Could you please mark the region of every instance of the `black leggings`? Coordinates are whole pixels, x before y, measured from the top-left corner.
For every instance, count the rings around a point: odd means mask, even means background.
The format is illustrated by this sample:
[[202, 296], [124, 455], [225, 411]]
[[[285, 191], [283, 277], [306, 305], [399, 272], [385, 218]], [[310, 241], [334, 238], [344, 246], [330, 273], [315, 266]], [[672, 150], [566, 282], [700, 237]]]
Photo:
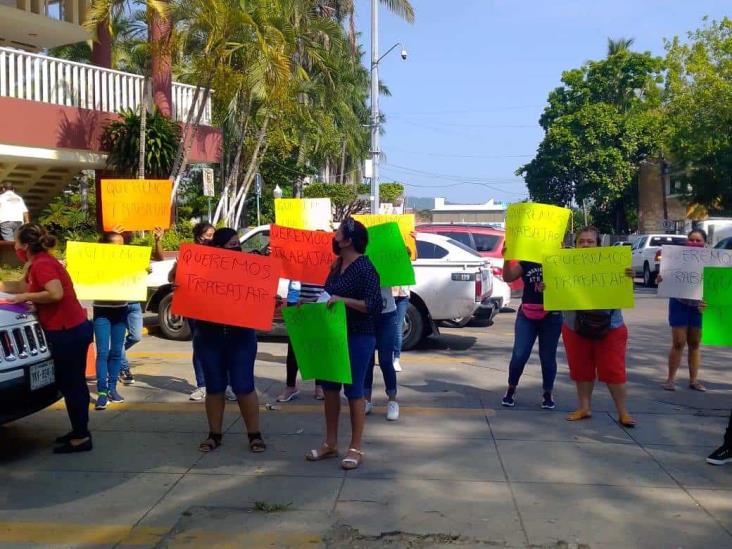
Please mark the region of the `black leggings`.
[[731, 410], [728, 426], [726, 430], [724, 441], [724, 445], [729, 448], [732, 448], [732, 412]]
[[287, 387], [293, 388], [296, 387], [296, 383], [298, 371], [298, 366], [294, 351], [290, 342], [288, 340], [288, 345], [286, 363], [286, 373], [287, 371], [286, 383]]
[[72, 429], [75, 438], [84, 438], [90, 436], [88, 428], [88, 412], [90, 397], [85, 375], [88, 348], [93, 339], [93, 329], [91, 321], [86, 321], [74, 328], [56, 331], [47, 331], [46, 336], [55, 366], [55, 374], [57, 386], [64, 398]]

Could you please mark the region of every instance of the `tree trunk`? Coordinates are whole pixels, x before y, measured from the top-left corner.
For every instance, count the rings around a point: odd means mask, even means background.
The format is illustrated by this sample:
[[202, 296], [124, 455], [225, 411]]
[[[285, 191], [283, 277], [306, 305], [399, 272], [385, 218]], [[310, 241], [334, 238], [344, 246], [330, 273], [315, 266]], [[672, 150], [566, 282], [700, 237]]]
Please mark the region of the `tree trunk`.
[[[266, 133], [269, 123], [270, 118], [267, 114], [259, 131], [254, 149], [251, 156], [250, 161], [241, 186], [236, 195], [232, 203], [229, 213], [236, 212], [239, 208], [239, 203], [246, 199], [246, 195], [255, 175], [260, 162], [260, 151], [263, 143], [266, 137]], [[232, 223], [236, 220], [230, 215], [228, 221]]]
[[152, 74], [154, 103], [163, 115], [168, 117], [172, 116], [173, 111], [172, 98], [172, 59], [170, 49], [170, 40], [172, 29], [172, 24], [169, 13], [160, 14], [150, 9], [150, 37], [152, 49]]
[[342, 143], [340, 169], [338, 178], [340, 183], [343, 184], [345, 183], [346, 155], [346, 140], [344, 139]]

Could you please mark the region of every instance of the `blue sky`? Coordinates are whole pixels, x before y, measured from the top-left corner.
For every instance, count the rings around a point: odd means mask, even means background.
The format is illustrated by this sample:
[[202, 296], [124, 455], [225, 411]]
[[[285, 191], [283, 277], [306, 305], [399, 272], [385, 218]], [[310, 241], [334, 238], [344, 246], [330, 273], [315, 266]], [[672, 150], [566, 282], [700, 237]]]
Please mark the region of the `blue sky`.
[[[608, 38], [634, 37], [636, 50], [663, 55], [663, 39], [682, 35], [702, 25], [705, 14], [714, 19], [732, 15], [729, 0], [412, 0], [416, 13], [416, 23], [410, 26], [381, 7], [380, 43], [382, 53], [396, 42], [403, 42], [409, 51], [408, 61], [402, 61], [398, 49], [380, 63], [381, 78], [391, 90], [393, 97], [381, 99], [381, 107], [387, 118], [386, 134], [382, 139], [382, 181], [397, 180], [406, 184], [408, 196], [444, 196], [453, 202], [478, 203], [493, 198], [506, 201], [520, 200], [528, 195], [523, 180], [512, 175], [517, 167], [531, 159], [544, 134], [537, 122], [550, 91], [558, 85], [563, 70], [581, 66], [586, 60], [604, 57]], [[358, 26], [365, 49], [370, 52], [370, 0], [357, 0]]]

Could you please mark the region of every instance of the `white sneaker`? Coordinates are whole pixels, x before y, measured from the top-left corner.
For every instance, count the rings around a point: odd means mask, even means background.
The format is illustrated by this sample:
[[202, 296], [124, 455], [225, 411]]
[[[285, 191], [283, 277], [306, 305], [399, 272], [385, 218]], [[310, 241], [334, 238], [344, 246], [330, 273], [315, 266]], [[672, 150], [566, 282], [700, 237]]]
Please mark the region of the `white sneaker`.
[[225, 391], [225, 396], [226, 400], [230, 401], [234, 401], [238, 400], [236, 395], [233, 391], [231, 387], [232, 386], [227, 386], [226, 390]]
[[189, 397], [189, 400], [194, 401], [200, 401], [204, 399], [206, 395], [206, 387], [199, 387], [192, 392]]
[[371, 401], [366, 400], [365, 403], [365, 415], [370, 415], [373, 409], [373, 405], [372, 405]]
[[399, 418], [399, 406], [398, 402], [394, 401], [388, 401], [386, 419], [389, 421], [397, 421]]
[[402, 372], [402, 368], [400, 364], [400, 361], [398, 357], [395, 357], [393, 360], [393, 364], [395, 372]]

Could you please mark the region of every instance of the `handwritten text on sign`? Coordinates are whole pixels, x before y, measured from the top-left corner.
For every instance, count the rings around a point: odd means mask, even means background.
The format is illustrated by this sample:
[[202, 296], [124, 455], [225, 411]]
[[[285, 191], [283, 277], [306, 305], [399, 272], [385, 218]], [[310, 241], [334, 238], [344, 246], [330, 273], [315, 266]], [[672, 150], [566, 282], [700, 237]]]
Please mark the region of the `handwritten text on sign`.
[[275, 223], [281, 226], [307, 230], [324, 230], [328, 231], [332, 230], [332, 212], [330, 198], [319, 198], [315, 199], [275, 199]]
[[561, 248], [570, 215], [569, 209], [549, 205], [534, 203], [522, 203], [509, 205], [506, 215], [506, 259], [516, 259], [540, 263], [544, 255], [552, 253]]
[[410, 258], [413, 260], [417, 259], [416, 246], [416, 242], [413, 234], [415, 231], [415, 218], [414, 214], [359, 214], [352, 217], [356, 220], [360, 222], [367, 228], [392, 222], [396, 222], [399, 226], [399, 230], [406, 245], [410, 252]]
[[67, 269], [72, 279], [77, 297], [84, 300], [143, 301], [147, 298], [147, 268], [150, 262], [151, 247], [74, 242], [68, 242], [66, 252]]
[[303, 380], [314, 379], [348, 384], [352, 383], [347, 334], [345, 305], [341, 301], [329, 308], [324, 304], [306, 304], [299, 307], [286, 307], [282, 312]]
[[149, 230], [159, 227], [166, 229], [170, 227], [172, 182], [167, 180], [113, 179], [101, 179], [101, 198], [103, 227], [106, 232], [112, 230], [117, 226], [122, 226], [126, 231]]
[[707, 305], [702, 316], [702, 342], [707, 345], [732, 347], [732, 331], [729, 326], [732, 321], [732, 267], [705, 267], [703, 272], [704, 282], [703, 298]]
[[281, 260], [271, 257], [184, 243], [180, 251], [176, 275], [176, 289], [173, 295], [172, 311], [176, 315], [228, 325], [253, 328], [266, 331], [271, 330], [278, 282], [281, 270]]
[[335, 257], [332, 251], [332, 243], [333, 233], [322, 231], [309, 231], [290, 228], [277, 225], [270, 225], [270, 246], [271, 256], [278, 258], [282, 261], [282, 277], [313, 284], [324, 284]]
[[732, 267], [732, 250], [697, 248], [686, 246], [662, 246], [660, 273], [662, 278], [658, 290], [658, 296], [698, 300], [702, 300], [704, 278], [703, 273], [704, 267], [711, 266]]
[[633, 280], [624, 273], [631, 265], [631, 250], [626, 247], [600, 247], [559, 250], [556, 254], [546, 255], [542, 258], [545, 288], [544, 295], [544, 307], [548, 310], [582, 310], [630, 308], [634, 307]]

